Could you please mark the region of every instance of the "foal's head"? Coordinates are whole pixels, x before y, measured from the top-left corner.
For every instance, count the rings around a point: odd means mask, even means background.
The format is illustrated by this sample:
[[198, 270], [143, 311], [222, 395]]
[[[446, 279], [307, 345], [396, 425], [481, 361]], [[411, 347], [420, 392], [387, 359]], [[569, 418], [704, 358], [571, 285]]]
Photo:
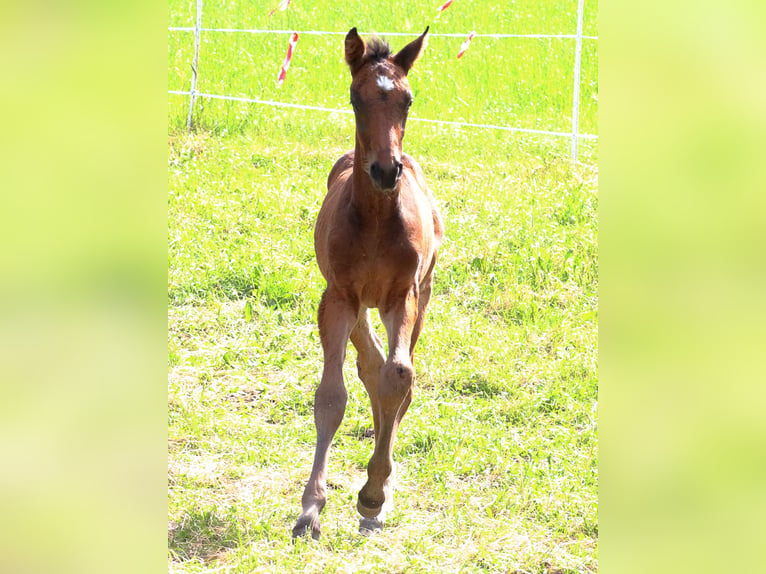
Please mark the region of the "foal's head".
[[374, 187], [380, 191], [389, 192], [395, 190], [402, 173], [402, 143], [408, 111], [413, 99], [407, 77], [408, 72], [423, 50], [428, 29], [419, 37], [393, 56], [388, 44], [374, 37], [367, 43], [358, 35], [356, 28], [352, 28], [345, 39], [345, 58], [351, 70], [352, 80], [350, 91], [352, 105], [355, 113], [357, 150], [365, 159], [364, 169], [369, 175]]

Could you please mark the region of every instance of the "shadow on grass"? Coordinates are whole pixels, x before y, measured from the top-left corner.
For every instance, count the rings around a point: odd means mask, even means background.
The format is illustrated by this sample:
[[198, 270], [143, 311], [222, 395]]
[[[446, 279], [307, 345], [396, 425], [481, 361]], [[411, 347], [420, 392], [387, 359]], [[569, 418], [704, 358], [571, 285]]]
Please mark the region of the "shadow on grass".
[[275, 273], [261, 273], [257, 267], [252, 270], [239, 273], [226, 269], [213, 269], [202, 277], [195, 277], [191, 283], [170, 287], [169, 292], [169, 302], [173, 305], [182, 305], [194, 300], [213, 298], [228, 300], [239, 300], [249, 297], [254, 297], [266, 306], [274, 309], [293, 308], [303, 300], [304, 295], [291, 281]]
[[171, 522], [168, 527], [168, 548], [175, 562], [180, 562], [196, 559], [206, 562], [213, 561], [220, 558], [228, 552], [240, 546], [243, 540], [247, 538], [247, 533], [240, 523], [235, 508], [229, 508], [223, 516], [215, 509], [193, 510], [185, 514], [179, 523]]

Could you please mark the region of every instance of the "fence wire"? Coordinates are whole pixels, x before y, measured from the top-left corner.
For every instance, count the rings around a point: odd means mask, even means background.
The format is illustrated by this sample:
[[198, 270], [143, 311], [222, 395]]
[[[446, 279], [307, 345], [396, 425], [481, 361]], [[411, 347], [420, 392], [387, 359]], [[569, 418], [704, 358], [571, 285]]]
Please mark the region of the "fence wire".
[[[296, 32], [302, 35], [330, 35], [345, 36], [347, 32], [309, 30], [305, 31], [266, 29], [210, 28], [201, 28], [201, 32], [232, 33], [271, 34], [280, 34], [287, 35]], [[521, 38], [554, 39], [577, 39], [577, 34], [514, 34], [492, 33], [477, 33], [473, 37], [496, 38]], [[370, 32], [358, 31], [361, 36], [373, 34], [388, 37], [416, 37], [421, 34], [415, 33], [387, 32]], [[429, 32], [428, 37], [442, 37], [465, 38], [467, 33], [433, 33]], [[167, 31], [195, 32], [196, 27], [178, 27], [170, 26]], [[598, 36], [582, 36], [583, 39], [598, 40]]]
[[[582, 35], [583, 25], [584, 0], [578, 0], [577, 21], [577, 34], [474, 34], [474, 37], [495, 38], [575, 39], [575, 49], [572, 116], [572, 129], [568, 132], [551, 131], [507, 126], [411, 117], [410, 120], [437, 124], [474, 128], [503, 130], [512, 132], [571, 138], [571, 156], [573, 161], [577, 161], [577, 151], [578, 139], [598, 139], [597, 135], [579, 133], [579, 118], [582, 40], [598, 40], [598, 36], [586, 36]], [[190, 102], [186, 127], [191, 130], [194, 105], [196, 98], [204, 98], [244, 102], [279, 107], [347, 114], [354, 113], [347, 110], [242, 97], [201, 93], [197, 88], [200, 41], [202, 32], [223, 33], [276, 34], [293, 34], [293, 30], [247, 29], [229, 28], [205, 28], [201, 27], [203, 0], [197, 0], [195, 27], [184, 27], [170, 26], [167, 31], [195, 32], [195, 49], [193, 58], [191, 87], [189, 91], [168, 90], [167, 94], [189, 96]], [[309, 31], [298, 31], [299, 35], [345, 35], [347, 32], [323, 31]], [[428, 35], [435, 37], [452, 37], [465, 38], [468, 34], [450, 33], [434, 33]], [[415, 37], [419, 34], [393, 32], [376, 32], [381, 36], [404, 36]]]

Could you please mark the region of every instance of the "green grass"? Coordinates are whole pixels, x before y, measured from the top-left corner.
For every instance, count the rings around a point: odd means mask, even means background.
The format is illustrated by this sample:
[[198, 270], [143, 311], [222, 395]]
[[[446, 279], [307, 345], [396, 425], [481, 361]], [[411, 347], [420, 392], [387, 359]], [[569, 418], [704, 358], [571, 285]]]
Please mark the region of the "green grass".
[[[597, 463], [597, 146], [581, 141], [581, 164], [569, 161], [568, 140], [410, 123], [404, 149], [418, 159], [437, 198], [447, 227], [428, 318], [415, 355], [416, 393], [397, 440], [394, 456], [400, 471], [396, 507], [383, 533], [369, 538], [358, 536], [355, 502], [373, 446], [368, 398], [355, 372], [352, 346], [344, 373], [350, 401], [331, 453], [329, 500], [323, 516], [323, 537], [317, 544], [289, 539], [314, 451], [313, 394], [322, 368], [316, 321], [316, 307], [324, 285], [313, 255], [313, 222], [323, 198], [327, 173], [337, 157], [354, 144], [351, 116], [205, 101], [196, 112], [197, 131], [185, 134], [185, 101], [169, 96], [168, 297], [169, 570], [176, 572], [590, 572], [598, 570]], [[338, 107], [346, 106], [348, 75], [340, 60], [340, 37], [302, 37], [298, 50], [336, 70], [338, 76], [310, 75], [295, 58], [281, 93], [272, 86], [287, 38], [277, 35], [267, 78], [250, 77], [251, 69], [240, 69], [244, 38], [208, 38], [222, 60], [200, 89]], [[534, 127], [557, 117], [555, 95], [546, 100], [474, 73], [439, 72], [438, 53], [417, 64], [410, 77], [422, 87], [412, 111], [424, 117], [479, 120], [501, 114], [510, 90], [519, 109], [527, 110], [530, 99], [551, 109], [537, 115], [519, 112], [518, 120]], [[234, 3], [205, 9], [205, 25], [318, 29], [410, 29], [372, 19], [379, 1], [317, 10], [308, 0], [297, 0], [287, 13], [264, 19], [271, 6]], [[484, 6], [481, 15], [458, 0], [437, 23], [442, 32], [482, 26], [505, 32], [569, 32], [575, 3], [524, 3], [500, 16]], [[436, 5], [404, 8], [399, 16], [419, 29]], [[170, 25], [189, 25], [193, 3], [171, 3]], [[183, 43], [170, 33], [170, 82]], [[462, 116], [456, 103], [442, 101], [440, 83], [466, 102]], [[270, 46], [269, 36], [248, 39], [259, 51]], [[595, 103], [585, 124], [595, 131]], [[595, 74], [596, 53], [583, 60]], [[337, 54], [338, 63], [327, 58], [325, 47]]]

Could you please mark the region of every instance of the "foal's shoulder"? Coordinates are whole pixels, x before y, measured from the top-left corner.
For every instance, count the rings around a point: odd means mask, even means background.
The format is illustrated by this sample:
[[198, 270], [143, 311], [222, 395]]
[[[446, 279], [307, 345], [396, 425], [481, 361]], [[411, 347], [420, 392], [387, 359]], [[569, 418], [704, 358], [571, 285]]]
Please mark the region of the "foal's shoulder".
[[422, 189], [428, 193], [428, 188], [423, 171], [415, 159], [408, 155], [403, 153], [402, 156], [402, 162], [405, 168], [409, 169], [413, 173], [418, 184]]
[[333, 181], [334, 181], [344, 173], [348, 171], [349, 172], [353, 170], [354, 156], [354, 150], [347, 152], [336, 161], [329, 174], [327, 182], [327, 186], [329, 190]]
[[437, 241], [436, 248], [440, 244], [444, 231], [443, 221], [436, 206], [436, 202], [426, 182], [424, 173], [418, 163], [410, 155], [402, 154], [402, 163], [414, 174], [416, 182], [426, 195], [431, 205], [434, 225], [434, 230]]

